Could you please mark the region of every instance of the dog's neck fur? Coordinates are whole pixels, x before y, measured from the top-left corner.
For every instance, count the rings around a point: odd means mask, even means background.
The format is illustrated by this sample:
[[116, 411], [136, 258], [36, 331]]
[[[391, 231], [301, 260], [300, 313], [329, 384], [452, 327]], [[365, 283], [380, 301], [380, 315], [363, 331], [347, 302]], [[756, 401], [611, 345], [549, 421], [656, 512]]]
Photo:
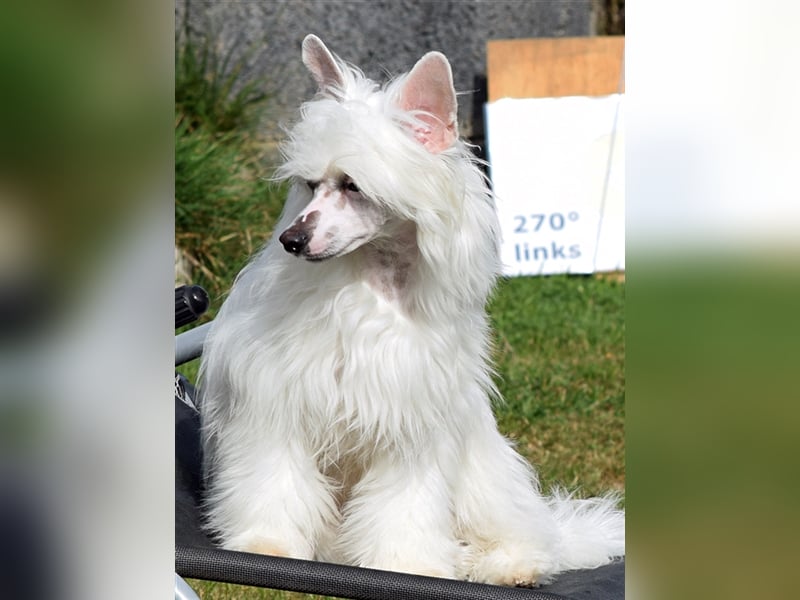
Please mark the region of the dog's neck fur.
[[362, 258], [364, 281], [379, 295], [389, 302], [394, 302], [404, 305], [416, 275], [419, 261], [419, 252], [416, 241], [416, 226], [410, 221], [397, 221], [388, 228], [389, 235], [377, 239], [363, 247]]

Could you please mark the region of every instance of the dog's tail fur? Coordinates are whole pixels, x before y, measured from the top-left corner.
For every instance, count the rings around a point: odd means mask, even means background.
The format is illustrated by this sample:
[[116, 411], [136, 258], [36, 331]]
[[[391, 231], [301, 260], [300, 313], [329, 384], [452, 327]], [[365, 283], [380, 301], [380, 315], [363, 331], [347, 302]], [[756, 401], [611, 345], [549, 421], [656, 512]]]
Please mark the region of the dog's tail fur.
[[625, 554], [625, 522], [624, 511], [619, 508], [620, 494], [610, 493], [603, 496], [584, 499], [575, 498], [572, 494], [561, 489], [555, 489], [547, 499], [560, 532], [560, 545], [557, 557], [556, 572], [578, 569], [595, 568]]

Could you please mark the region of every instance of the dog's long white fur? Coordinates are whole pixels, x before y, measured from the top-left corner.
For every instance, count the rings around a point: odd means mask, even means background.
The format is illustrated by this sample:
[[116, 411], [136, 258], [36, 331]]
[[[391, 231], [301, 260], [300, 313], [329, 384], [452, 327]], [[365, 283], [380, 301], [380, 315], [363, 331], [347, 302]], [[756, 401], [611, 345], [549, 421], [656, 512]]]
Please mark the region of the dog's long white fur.
[[[289, 134], [279, 175], [293, 182], [275, 236], [239, 275], [208, 336], [202, 362], [202, 429], [208, 492], [206, 510], [208, 526], [226, 548], [512, 585], [545, 581], [562, 570], [599, 566], [624, 553], [624, 517], [615, 495], [581, 501], [564, 493], [542, 496], [535, 473], [497, 430], [490, 403], [495, 394], [490, 363], [490, 330], [484, 306], [500, 270], [498, 246], [499, 228], [491, 194], [470, 150], [459, 139], [433, 152], [413, 133], [431, 123], [406, 106], [412, 82], [404, 75], [381, 89], [354, 68], [330, 56], [316, 37], [306, 61], [320, 85], [320, 95], [302, 106], [301, 117]], [[331, 174], [346, 174], [387, 217], [376, 236], [352, 251], [317, 262], [290, 255], [276, 239], [301, 215], [314, 193], [304, 181], [317, 181]], [[447, 61], [439, 54], [421, 59], [441, 70]]]

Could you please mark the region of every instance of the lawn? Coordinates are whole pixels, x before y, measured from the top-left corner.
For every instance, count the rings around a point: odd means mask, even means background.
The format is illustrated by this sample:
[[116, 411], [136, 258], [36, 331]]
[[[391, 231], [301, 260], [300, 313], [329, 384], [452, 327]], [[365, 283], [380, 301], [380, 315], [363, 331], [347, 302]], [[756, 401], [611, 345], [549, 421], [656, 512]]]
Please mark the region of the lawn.
[[498, 372], [498, 384], [505, 401], [495, 407], [501, 430], [515, 440], [521, 453], [538, 468], [544, 487], [559, 483], [571, 488], [579, 488], [585, 494], [596, 494], [609, 489], [624, 490], [624, 290], [624, 284], [614, 278], [552, 276], [536, 278], [515, 278], [502, 281], [489, 307], [495, 330], [495, 359]]

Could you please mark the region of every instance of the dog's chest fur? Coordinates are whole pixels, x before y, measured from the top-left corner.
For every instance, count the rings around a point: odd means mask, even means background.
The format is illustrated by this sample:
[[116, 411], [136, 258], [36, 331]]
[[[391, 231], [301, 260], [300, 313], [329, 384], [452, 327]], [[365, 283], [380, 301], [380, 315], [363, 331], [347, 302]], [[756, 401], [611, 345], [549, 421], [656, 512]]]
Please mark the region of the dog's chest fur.
[[[436, 412], [423, 398], [429, 398], [431, 384], [443, 393], [453, 385], [453, 376], [430, 357], [453, 343], [445, 325], [440, 326], [438, 335], [432, 335], [430, 328], [420, 329], [417, 319], [410, 318], [407, 312], [418, 276], [416, 246], [406, 243], [369, 245], [335, 264], [300, 264], [292, 257], [268, 293], [280, 294], [282, 289], [292, 289], [296, 276], [315, 283], [281, 304], [269, 316], [265, 329], [271, 335], [261, 340], [261, 348], [269, 353], [259, 365], [268, 365], [264, 380], [286, 400], [273, 408], [287, 414], [309, 441], [314, 451], [341, 455], [359, 450], [353, 446], [390, 443], [389, 437], [411, 435], [431, 426]], [[299, 322], [307, 323], [303, 331], [286, 327]], [[450, 354], [457, 359], [459, 352], [455, 347]]]

